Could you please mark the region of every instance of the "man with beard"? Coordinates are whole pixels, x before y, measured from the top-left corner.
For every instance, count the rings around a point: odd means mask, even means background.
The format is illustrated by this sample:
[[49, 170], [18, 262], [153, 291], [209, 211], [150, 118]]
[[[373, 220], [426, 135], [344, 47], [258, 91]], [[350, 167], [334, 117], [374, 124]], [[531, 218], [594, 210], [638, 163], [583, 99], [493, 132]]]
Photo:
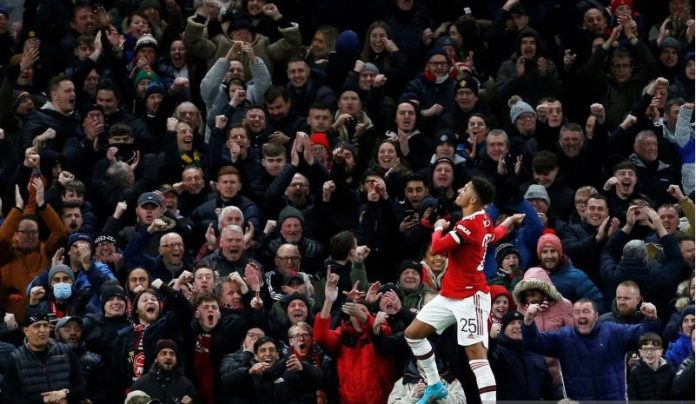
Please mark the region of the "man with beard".
[[537, 243], [537, 256], [540, 262], [540, 266], [548, 273], [553, 283], [561, 294], [571, 301], [575, 301], [581, 298], [587, 298], [591, 300], [599, 312], [602, 313], [604, 306], [604, 299], [602, 294], [595, 284], [591, 281], [585, 272], [574, 266], [570, 259], [563, 252], [563, 248], [560, 240], [555, 234], [544, 234], [539, 239]]
[[628, 280], [622, 282], [617, 286], [614, 300], [611, 311], [603, 314], [598, 318], [600, 322], [608, 321], [623, 324], [637, 324], [642, 321], [643, 316], [639, 309], [639, 307], [643, 300], [639, 285], [633, 281]]
[[145, 392], [153, 400], [158, 400], [162, 403], [173, 403], [190, 404], [198, 401], [196, 390], [194, 386], [189, 379], [184, 376], [180, 365], [178, 349], [176, 342], [168, 339], [157, 340], [154, 354], [156, 355], [152, 366], [146, 374], [132, 385], [131, 391], [139, 390]]
[[567, 326], [558, 331], [539, 333], [533, 319], [541, 312], [540, 304], [530, 304], [524, 317], [522, 331], [524, 347], [538, 353], [559, 358], [563, 373], [565, 386], [568, 398], [575, 400], [625, 400], [625, 355], [637, 345], [639, 337], [647, 332], [656, 332], [660, 329], [655, 306], [650, 303], [643, 303], [640, 308], [645, 318], [640, 325], [627, 325], [608, 322], [598, 322], [598, 313], [592, 301], [582, 298], [575, 303], [573, 309], [574, 327]]
[[[187, 329], [193, 316], [193, 310], [189, 301], [181, 294], [173, 290], [159, 279], [155, 279], [151, 284], [155, 289], [143, 289], [134, 297], [130, 315], [132, 323], [130, 327], [120, 330], [112, 345], [110, 364], [110, 373], [113, 377], [114, 397], [124, 399], [126, 390], [137, 380], [142, 377], [154, 359], [154, 350], [156, 341], [162, 338], [170, 338], [180, 335], [182, 330]], [[159, 294], [167, 304], [167, 311], [163, 313]]]
[[[287, 329], [292, 326], [300, 322], [310, 322], [309, 318], [312, 308], [312, 303], [307, 295], [302, 293], [302, 279], [298, 276], [291, 276], [287, 282], [287, 288], [296, 288], [294, 292], [289, 294], [279, 301], [275, 303], [269, 318], [269, 323], [266, 328], [269, 330], [269, 335], [276, 337], [283, 342], [287, 336]], [[297, 283], [301, 284], [298, 287]]]

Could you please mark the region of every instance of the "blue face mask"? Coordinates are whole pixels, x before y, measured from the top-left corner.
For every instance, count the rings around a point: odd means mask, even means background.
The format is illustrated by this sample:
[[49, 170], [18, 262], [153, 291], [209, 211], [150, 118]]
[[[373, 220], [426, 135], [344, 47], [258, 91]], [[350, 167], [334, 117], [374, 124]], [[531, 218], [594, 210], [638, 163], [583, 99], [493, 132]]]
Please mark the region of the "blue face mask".
[[64, 282], [60, 282], [53, 285], [53, 293], [54, 297], [58, 300], [67, 300], [72, 294], [72, 285]]

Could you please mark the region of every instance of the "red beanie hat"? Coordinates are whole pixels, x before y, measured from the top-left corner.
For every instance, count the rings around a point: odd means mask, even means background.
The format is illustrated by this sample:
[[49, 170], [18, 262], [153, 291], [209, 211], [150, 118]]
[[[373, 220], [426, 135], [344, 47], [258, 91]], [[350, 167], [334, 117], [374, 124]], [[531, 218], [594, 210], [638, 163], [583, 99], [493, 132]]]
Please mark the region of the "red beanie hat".
[[619, 6], [626, 5], [630, 7], [632, 12], [634, 10], [633, 1], [634, 0], [612, 0], [610, 6], [610, 7], [612, 14], [615, 14], [616, 10]]
[[556, 235], [552, 234], [543, 234], [539, 239], [537, 245], [537, 256], [541, 256], [541, 251], [546, 247], [550, 247], [554, 249], [562, 256], [563, 252], [562, 245], [560, 239]]
[[331, 153], [331, 149], [328, 137], [325, 132], [316, 132], [318, 133], [313, 133], [310, 137], [310, 141], [312, 145], [318, 144], [319, 145], [323, 146], [330, 155]]

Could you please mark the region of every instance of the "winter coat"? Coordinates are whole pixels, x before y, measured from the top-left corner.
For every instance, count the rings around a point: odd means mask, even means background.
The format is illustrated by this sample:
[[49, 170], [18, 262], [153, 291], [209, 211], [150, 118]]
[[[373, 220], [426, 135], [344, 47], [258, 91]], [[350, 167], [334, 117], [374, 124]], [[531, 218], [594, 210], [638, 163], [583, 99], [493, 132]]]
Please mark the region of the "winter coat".
[[512, 340], [502, 333], [498, 337], [495, 345], [489, 354], [489, 361], [496, 380], [497, 400], [530, 400], [551, 399], [549, 395], [552, 389], [552, 380], [544, 357], [524, 348], [522, 341]]
[[250, 386], [252, 402], [260, 404], [271, 404], [281, 402], [291, 404], [305, 404], [316, 403], [315, 393], [322, 384], [322, 373], [320, 369], [306, 362], [302, 362], [302, 371], [287, 371], [285, 359], [277, 362], [267, 371], [260, 375], [249, 375], [249, 366], [255, 362], [250, 362], [247, 367], [240, 367], [229, 374], [226, 381], [233, 386]]
[[671, 398], [670, 391], [671, 382], [675, 374], [675, 369], [663, 358], [659, 358], [659, 363], [658, 368], [654, 370], [641, 359], [636, 366], [630, 369], [629, 376], [627, 381], [628, 389], [628, 396], [629, 400], [666, 400]]
[[154, 363], [149, 372], [144, 375], [131, 386], [131, 391], [138, 390], [142, 391], [149, 395], [152, 400], [158, 400], [163, 404], [178, 404], [184, 396], [188, 396], [195, 402], [197, 402], [197, 397], [196, 390], [192, 382], [181, 373], [179, 364], [174, 371], [163, 371]]
[[[51, 258], [58, 248], [63, 245], [68, 235], [67, 231], [60, 218], [49, 204], [38, 209], [38, 214], [49, 229], [50, 233], [46, 241], [39, 243], [39, 249], [25, 253], [21, 252], [13, 242], [13, 238], [18, 228], [23, 215], [21, 210], [13, 208], [0, 227], [0, 268], [0, 300], [4, 312], [14, 313], [17, 321], [21, 323], [28, 301], [28, 294], [25, 294], [25, 288], [40, 272], [50, 267], [51, 263]], [[21, 296], [21, 300], [10, 299], [11, 295]]]
[[47, 140], [41, 150], [40, 155], [42, 160], [62, 156], [64, 160], [63, 168], [72, 172], [76, 171], [78, 159], [74, 158], [80, 153], [79, 143], [67, 141], [77, 136], [75, 135], [80, 132], [80, 122], [76, 114], [72, 113], [67, 115], [56, 111], [51, 103], [47, 103], [39, 110], [29, 114], [22, 126], [21, 132], [20, 149], [23, 155], [24, 150], [32, 145], [33, 140], [47, 129], [51, 128], [55, 130], [56, 134], [54, 138]]
[[[184, 42], [186, 49], [190, 49], [193, 57], [205, 59], [209, 68], [216, 61], [226, 55], [232, 45], [231, 39], [222, 33], [220, 33], [209, 39], [204, 32], [206, 25], [195, 20], [196, 15], [188, 18], [184, 36]], [[299, 50], [301, 43], [301, 37], [298, 24], [290, 23], [284, 28], [279, 26], [279, 31], [283, 38], [273, 43], [264, 35], [256, 34], [251, 44], [257, 57], [262, 59], [272, 74], [275, 63], [282, 62], [289, 57], [293, 50]], [[245, 71], [249, 71], [249, 61], [247, 57], [242, 57], [242, 63], [245, 67]]]
[[539, 333], [535, 324], [521, 326], [525, 347], [541, 354], [558, 358], [562, 368], [564, 384], [568, 397], [574, 400], [625, 400], [625, 354], [636, 347], [639, 337], [647, 332], [655, 332], [659, 330], [660, 322], [647, 320], [638, 325], [624, 325], [606, 322], [597, 322], [588, 335], [582, 335], [573, 327], [565, 327], [558, 331], [545, 333]]
[[659, 160], [649, 167], [637, 154], [633, 153], [628, 158], [636, 167], [636, 173], [641, 192], [650, 198], [656, 206], [666, 203], [673, 203], [676, 201], [664, 191], [672, 184], [681, 184], [681, 172], [677, 172], [671, 165]]
[[4, 376], [6, 385], [3, 389], [6, 393], [7, 403], [13, 403], [34, 404], [43, 403], [41, 393], [69, 388], [71, 393], [68, 399], [69, 404], [78, 403], [80, 399], [85, 398], [86, 384], [78, 361], [75, 355], [67, 345], [55, 341], [50, 339], [46, 348], [45, 355], [41, 359], [28, 346], [26, 342], [11, 354], [10, 362], [5, 365]]
[[632, 280], [639, 285], [641, 293], [645, 300], [654, 303], [658, 308], [667, 307], [672, 291], [676, 290], [682, 272], [681, 268], [683, 260], [679, 248], [673, 235], [666, 235], [660, 239], [665, 259], [661, 262], [656, 260], [646, 265], [645, 261], [622, 259], [623, 247], [631, 238], [622, 231], [617, 231], [608, 241], [602, 254], [601, 276], [606, 294], [613, 299], [617, 285], [625, 280]]
[[[218, 59], [206, 74], [201, 83], [201, 96], [205, 104], [208, 111], [208, 118], [213, 118], [218, 115], [229, 102], [228, 87], [222, 83], [225, 75], [229, 69], [230, 62], [223, 57]], [[265, 92], [271, 85], [271, 77], [267, 67], [264, 63], [263, 59], [257, 58], [256, 61], [250, 61], [249, 66], [249, 72], [252, 80], [247, 81], [246, 88], [247, 100], [252, 104], [262, 104], [264, 99], [263, 96]]]
[[[535, 317], [534, 321], [538, 329], [545, 332], [550, 332], [557, 331], [566, 326], [573, 326], [574, 322], [572, 314], [573, 305], [569, 300], [564, 298], [556, 289], [548, 275], [542, 268], [529, 268], [525, 273], [523, 278], [515, 287], [512, 292], [513, 297], [517, 305], [517, 309], [520, 313], [525, 314], [528, 306], [525, 302], [525, 293], [530, 290], [535, 289], [541, 291], [546, 297], [548, 308]], [[560, 367], [557, 359], [546, 357], [546, 362], [554, 384], [560, 384], [561, 380]]]
[[694, 384], [695, 376], [694, 366], [695, 362], [693, 353], [689, 358], [685, 359], [679, 366], [672, 382], [672, 394], [674, 398], [683, 399], [687, 399], [694, 400]]
[[581, 222], [574, 224], [567, 224], [560, 233], [559, 237], [562, 242], [564, 254], [568, 256], [578, 268], [582, 269], [590, 278], [595, 284], [599, 284], [600, 277], [599, 275], [600, 269], [601, 253], [609, 237], [605, 237], [598, 242], [595, 238], [597, 234], [597, 228], [584, 221]]
[[[375, 317], [369, 316], [362, 332], [358, 334], [348, 322], [342, 322], [340, 326], [332, 331], [329, 327], [331, 319], [317, 315], [314, 324], [314, 340], [321, 345], [327, 353], [335, 355], [337, 359], [337, 366], [339, 381], [339, 395], [343, 404], [376, 404], [385, 402], [397, 378], [391, 361], [378, 353], [372, 340], [372, 327]], [[391, 335], [391, 330], [385, 322], [382, 326], [382, 335]]]
[[261, 229], [260, 218], [261, 214], [258, 206], [250, 199], [242, 195], [238, 194], [230, 200], [226, 201], [222, 200], [218, 195], [213, 199], [207, 201], [195, 209], [192, 214], [192, 218], [202, 232], [205, 232], [209, 224], [213, 223], [213, 225], [217, 225], [217, 218], [216, 209], [233, 205], [241, 209], [245, 220], [244, 226], [251, 222], [255, 229]]
[[693, 352], [693, 348], [691, 340], [691, 337], [680, 333], [676, 340], [670, 343], [665, 353], [665, 356], [669, 361], [672, 365], [676, 366], [691, 355]]

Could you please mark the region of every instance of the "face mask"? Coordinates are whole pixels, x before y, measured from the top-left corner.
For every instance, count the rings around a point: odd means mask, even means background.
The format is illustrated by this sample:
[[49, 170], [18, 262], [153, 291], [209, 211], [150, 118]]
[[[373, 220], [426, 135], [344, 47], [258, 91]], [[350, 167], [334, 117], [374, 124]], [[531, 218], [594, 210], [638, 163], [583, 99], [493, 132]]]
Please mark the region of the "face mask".
[[72, 292], [72, 284], [61, 282], [53, 285], [53, 293], [54, 297], [58, 300], [67, 300], [71, 296]]

